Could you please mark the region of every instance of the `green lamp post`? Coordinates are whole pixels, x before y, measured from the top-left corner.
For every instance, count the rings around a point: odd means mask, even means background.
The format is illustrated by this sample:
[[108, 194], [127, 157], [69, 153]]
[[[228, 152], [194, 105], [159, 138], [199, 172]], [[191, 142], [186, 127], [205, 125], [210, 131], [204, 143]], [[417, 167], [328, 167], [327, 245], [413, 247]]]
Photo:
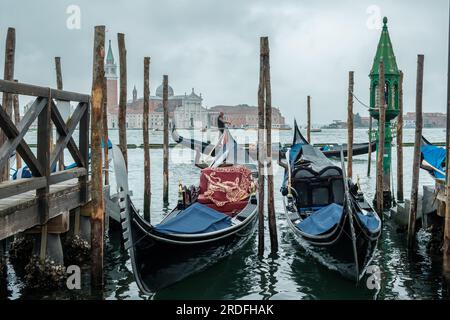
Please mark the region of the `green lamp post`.
[[384, 207], [389, 208], [392, 203], [392, 197], [390, 180], [391, 174], [391, 146], [392, 142], [391, 121], [396, 118], [399, 113], [399, 99], [398, 88], [400, 75], [389, 34], [387, 25], [388, 19], [384, 16], [382, 31], [372, 69], [369, 76], [371, 81], [370, 92], [370, 116], [379, 121], [379, 113], [377, 104], [379, 92], [378, 88], [379, 84], [379, 65], [382, 60], [384, 64], [385, 90], [386, 115], [385, 128], [385, 137], [384, 141], [379, 141], [377, 133], [377, 150], [379, 150], [380, 143], [384, 143], [383, 172], [384, 170], [383, 181]]

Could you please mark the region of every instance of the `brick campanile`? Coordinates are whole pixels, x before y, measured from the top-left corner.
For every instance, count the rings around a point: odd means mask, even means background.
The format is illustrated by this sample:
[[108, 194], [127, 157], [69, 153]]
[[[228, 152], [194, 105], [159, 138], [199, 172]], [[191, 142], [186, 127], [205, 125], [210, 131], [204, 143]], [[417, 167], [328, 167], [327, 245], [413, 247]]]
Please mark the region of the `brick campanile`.
[[105, 76], [107, 80], [107, 109], [109, 113], [116, 111], [118, 107], [118, 88], [117, 81], [118, 83], [117, 69], [117, 65], [114, 60], [114, 57], [112, 51], [111, 44], [111, 40], [109, 40], [109, 46], [106, 60], [105, 69]]

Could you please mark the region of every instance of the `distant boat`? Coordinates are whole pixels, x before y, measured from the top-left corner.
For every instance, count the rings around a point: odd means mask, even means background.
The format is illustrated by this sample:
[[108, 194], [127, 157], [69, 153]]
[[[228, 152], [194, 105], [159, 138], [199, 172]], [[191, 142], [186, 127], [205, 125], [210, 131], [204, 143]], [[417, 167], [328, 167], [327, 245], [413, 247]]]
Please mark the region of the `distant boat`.
[[315, 133], [322, 132], [322, 129], [311, 129], [310, 132]]

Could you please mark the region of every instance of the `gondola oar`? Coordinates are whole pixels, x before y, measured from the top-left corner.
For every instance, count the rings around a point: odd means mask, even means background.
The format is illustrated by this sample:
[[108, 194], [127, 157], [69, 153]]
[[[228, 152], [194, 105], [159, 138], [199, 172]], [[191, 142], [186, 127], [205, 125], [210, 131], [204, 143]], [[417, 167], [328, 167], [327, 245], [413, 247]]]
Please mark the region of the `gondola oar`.
[[358, 284], [359, 280], [359, 268], [358, 255], [356, 245], [356, 238], [353, 221], [353, 214], [352, 209], [350, 206], [350, 197], [348, 184], [344, 160], [343, 147], [341, 147], [340, 153], [342, 172], [344, 183], [345, 201], [346, 209], [348, 212], [349, 221], [352, 240], [353, 252], [355, 260], [356, 276], [356, 281]]

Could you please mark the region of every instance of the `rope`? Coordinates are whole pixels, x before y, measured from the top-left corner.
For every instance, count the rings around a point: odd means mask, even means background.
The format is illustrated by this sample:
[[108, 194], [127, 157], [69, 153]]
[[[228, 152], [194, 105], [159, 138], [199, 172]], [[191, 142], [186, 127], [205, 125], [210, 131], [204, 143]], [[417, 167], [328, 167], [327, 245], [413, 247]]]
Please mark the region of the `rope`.
[[377, 108], [372, 108], [366, 104], [361, 101], [351, 90], [350, 92], [351, 94], [357, 101], [358, 102], [363, 106], [368, 109], [371, 110], [371, 109], [375, 110]]

